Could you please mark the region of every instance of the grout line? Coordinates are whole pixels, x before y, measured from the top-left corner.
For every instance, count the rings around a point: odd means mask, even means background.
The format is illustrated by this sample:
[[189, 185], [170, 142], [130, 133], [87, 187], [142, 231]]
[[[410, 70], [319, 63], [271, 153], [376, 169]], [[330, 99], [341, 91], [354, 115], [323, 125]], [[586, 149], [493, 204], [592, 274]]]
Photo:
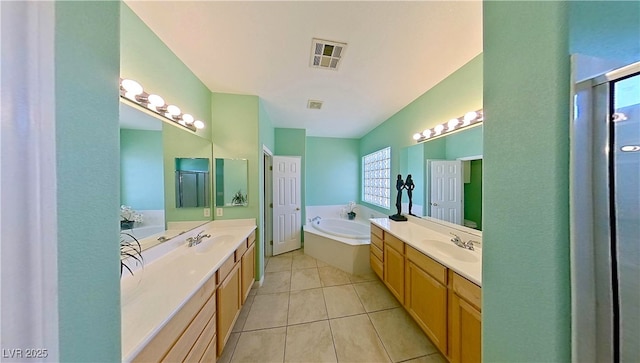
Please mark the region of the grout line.
[[336, 362], [338, 362], [337, 349], [336, 347], [334, 334], [331, 325], [325, 296], [323, 288], [321, 288], [321, 290], [325, 307], [325, 311], [327, 312], [327, 322], [329, 326], [331, 337], [334, 350], [334, 355], [336, 359]]
[[366, 315], [374, 329], [374, 331], [380, 342], [389, 360], [389, 362], [394, 362], [390, 355], [388, 351], [385, 343], [381, 337], [376, 327], [368, 313]]

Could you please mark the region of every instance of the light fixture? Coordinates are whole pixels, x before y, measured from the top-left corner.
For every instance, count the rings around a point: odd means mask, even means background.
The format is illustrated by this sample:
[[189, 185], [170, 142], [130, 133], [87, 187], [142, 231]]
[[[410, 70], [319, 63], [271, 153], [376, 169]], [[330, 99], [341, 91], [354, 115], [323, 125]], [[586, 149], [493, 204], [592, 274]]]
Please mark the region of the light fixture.
[[205, 128], [205, 123], [199, 120], [194, 121], [194, 117], [190, 114], [183, 114], [178, 106], [171, 104], [167, 104], [163, 98], [156, 94], [152, 94], [145, 92], [141, 84], [131, 79], [124, 79], [120, 78], [120, 96], [124, 98], [161, 116], [192, 131]]
[[413, 139], [417, 142], [422, 142], [433, 137], [437, 137], [474, 125], [478, 124], [483, 122], [484, 118], [483, 110], [481, 108], [480, 110], [467, 112], [464, 116], [450, 119], [449, 121], [437, 125], [432, 128], [424, 130], [422, 133], [417, 133], [413, 135]]

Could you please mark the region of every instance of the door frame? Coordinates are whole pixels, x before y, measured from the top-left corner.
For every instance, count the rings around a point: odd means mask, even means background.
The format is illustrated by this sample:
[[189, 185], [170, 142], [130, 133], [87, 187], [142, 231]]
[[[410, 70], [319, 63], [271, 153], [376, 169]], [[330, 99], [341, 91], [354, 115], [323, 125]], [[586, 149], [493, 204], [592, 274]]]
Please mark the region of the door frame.
[[263, 177], [263, 198], [262, 203], [263, 207], [262, 232], [263, 230], [262, 243], [264, 250], [263, 257], [265, 258], [273, 256], [273, 249], [272, 245], [273, 235], [273, 214], [272, 203], [273, 199], [272, 176], [273, 153], [264, 143], [262, 148], [263, 152], [263, 166], [264, 170]]

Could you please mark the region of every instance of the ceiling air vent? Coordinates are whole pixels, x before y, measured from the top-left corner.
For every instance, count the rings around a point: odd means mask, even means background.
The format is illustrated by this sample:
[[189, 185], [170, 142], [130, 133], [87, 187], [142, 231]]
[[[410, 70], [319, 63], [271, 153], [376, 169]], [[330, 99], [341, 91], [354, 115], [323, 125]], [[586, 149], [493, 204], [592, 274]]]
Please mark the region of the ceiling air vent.
[[313, 38], [312, 43], [310, 66], [314, 68], [322, 68], [326, 69], [337, 70], [347, 44], [338, 42], [324, 40]]
[[307, 108], [312, 109], [320, 110], [322, 108], [323, 102], [324, 101], [313, 100], [309, 100], [308, 103]]

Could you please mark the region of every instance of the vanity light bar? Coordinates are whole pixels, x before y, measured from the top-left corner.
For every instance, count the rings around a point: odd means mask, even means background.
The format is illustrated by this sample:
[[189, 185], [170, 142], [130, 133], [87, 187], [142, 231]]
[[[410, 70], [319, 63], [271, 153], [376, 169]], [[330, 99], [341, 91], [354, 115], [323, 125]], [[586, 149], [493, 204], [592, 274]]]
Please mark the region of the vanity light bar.
[[197, 120], [190, 114], [184, 113], [175, 105], [167, 104], [161, 96], [147, 93], [139, 83], [133, 80], [120, 78], [120, 96], [163, 117], [192, 131], [206, 127], [203, 121]]
[[437, 125], [431, 129], [427, 129], [422, 132], [413, 134], [413, 139], [418, 143], [455, 131], [483, 122], [484, 118], [483, 111], [481, 108], [480, 110], [467, 112], [464, 116], [452, 119], [444, 123]]

